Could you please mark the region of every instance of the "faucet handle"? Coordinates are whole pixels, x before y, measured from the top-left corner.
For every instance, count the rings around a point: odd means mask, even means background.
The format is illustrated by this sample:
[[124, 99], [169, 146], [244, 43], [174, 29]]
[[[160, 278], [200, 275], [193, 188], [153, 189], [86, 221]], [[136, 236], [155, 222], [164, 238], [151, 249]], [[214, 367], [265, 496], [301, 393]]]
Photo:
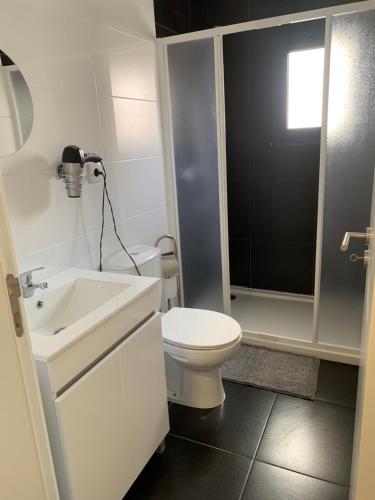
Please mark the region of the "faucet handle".
[[45, 269], [45, 267], [43, 266], [35, 268], [34, 268], [28, 271], [29, 273], [33, 273], [33, 272]]
[[32, 296], [36, 288], [45, 289], [49, 286], [47, 282], [37, 283], [33, 283], [32, 276], [33, 272], [45, 269], [45, 267], [39, 267], [32, 269], [21, 274], [20, 275], [19, 279], [22, 291], [23, 298], [28, 298]]
[[26, 285], [30, 285], [32, 281], [32, 273], [38, 271], [45, 269], [44, 265], [40, 267], [34, 268], [30, 270], [24, 272], [20, 274], [20, 279], [22, 283], [23, 281]]

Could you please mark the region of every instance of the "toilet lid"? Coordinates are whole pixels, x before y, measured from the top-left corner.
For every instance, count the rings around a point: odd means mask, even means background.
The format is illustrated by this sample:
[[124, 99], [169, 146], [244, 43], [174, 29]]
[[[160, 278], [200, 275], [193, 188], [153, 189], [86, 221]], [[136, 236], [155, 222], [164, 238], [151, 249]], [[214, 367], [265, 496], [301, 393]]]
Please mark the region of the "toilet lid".
[[172, 309], [162, 317], [162, 324], [163, 340], [168, 343], [178, 346], [194, 349], [213, 349], [226, 346], [238, 340], [241, 335], [241, 327], [235, 320], [228, 316], [220, 313], [206, 310], [183, 308], [172, 308]]

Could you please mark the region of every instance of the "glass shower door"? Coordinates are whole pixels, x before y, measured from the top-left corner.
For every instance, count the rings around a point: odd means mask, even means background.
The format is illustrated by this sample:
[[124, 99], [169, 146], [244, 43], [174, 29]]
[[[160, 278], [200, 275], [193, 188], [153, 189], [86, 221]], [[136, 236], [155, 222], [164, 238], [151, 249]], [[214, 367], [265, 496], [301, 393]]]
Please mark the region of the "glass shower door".
[[351, 348], [360, 348], [365, 283], [365, 268], [362, 261], [351, 262], [350, 254], [354, 253], [363, 257], [365, 246], [364, 239], [352, 241], [348, 252], [340, 252], [340, 244], [346, 231], [365, 232], [370, 222], [372, 187], [375, 158], [375, 10], [353, 14], [334, 16], [332, 22], [332, 40], [331, 51], [325, 186], [321, 264], [320, 295], [318, 314], [318, 339], [319, 343]]
[[223, 286], [220, 219], [219, 171], [218, 152], [214, 39], [208, 39], [172, 44], [167, 47], [167, 55], [169, 78], [175, 182], [175, 190], [177, 201], [177, 213], [183, 282], [184, 306], [223, 311]]

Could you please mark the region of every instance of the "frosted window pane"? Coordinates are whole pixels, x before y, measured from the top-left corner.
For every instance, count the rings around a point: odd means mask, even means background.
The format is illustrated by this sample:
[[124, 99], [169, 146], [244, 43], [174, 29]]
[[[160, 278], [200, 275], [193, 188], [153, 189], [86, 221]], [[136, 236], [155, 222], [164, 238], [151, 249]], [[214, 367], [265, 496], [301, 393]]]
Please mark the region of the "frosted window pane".
[[322, 113], [323, 82], [324, 64], [324, 48], [319, 48], [307, 50], [295, 51], [288, 53], [288, 104], [287, 123], [288, 129], [311, 128], [321, 127]]

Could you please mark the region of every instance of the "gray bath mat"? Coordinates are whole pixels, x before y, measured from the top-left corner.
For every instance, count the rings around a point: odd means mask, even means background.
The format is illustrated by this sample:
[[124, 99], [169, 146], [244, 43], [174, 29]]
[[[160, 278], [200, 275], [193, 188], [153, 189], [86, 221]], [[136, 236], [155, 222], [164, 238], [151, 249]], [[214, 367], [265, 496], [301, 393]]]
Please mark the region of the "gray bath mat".
[[310, 399], [314, 398], [316, 389], [320, 360], [312, 357], [298, 355], [242, 344], [233, 358], [224, 364], [222, 371], [222, 378], [230, 381], [250, 385], [275, 391]]

